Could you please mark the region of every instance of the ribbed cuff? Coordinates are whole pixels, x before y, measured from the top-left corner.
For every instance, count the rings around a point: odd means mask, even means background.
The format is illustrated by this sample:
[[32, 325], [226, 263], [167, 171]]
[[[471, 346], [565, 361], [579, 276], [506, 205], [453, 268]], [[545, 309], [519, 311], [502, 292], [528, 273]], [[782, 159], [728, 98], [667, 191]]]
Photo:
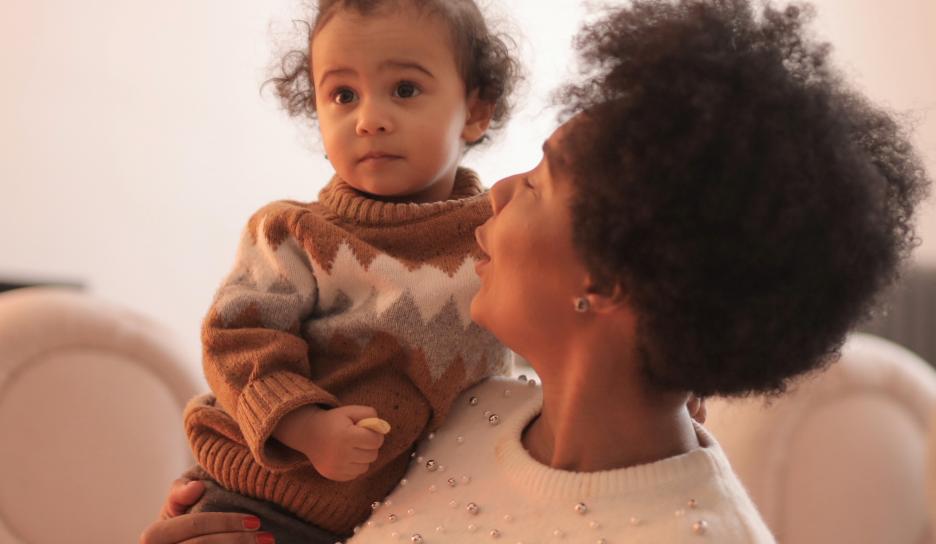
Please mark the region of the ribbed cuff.
[[278, 372], [250, 382], [242, 392], [238, 402], [236, 417], [249, 449], [260, 465], [272, 471], [278, 472], [297, 466], [297, 455], [301, 461], [305, 459], [301, 454], [271, 439], [273, 431], [285, 415], [300, 407], [311, 404], [322, 404], [334, 407], [341, 404], [335, 397], [306, 378], [292, 373]]

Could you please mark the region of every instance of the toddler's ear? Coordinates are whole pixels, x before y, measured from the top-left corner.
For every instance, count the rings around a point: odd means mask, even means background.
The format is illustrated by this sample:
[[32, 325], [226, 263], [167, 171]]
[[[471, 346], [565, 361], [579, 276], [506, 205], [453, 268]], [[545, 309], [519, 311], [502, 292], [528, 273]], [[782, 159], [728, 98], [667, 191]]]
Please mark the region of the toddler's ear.
[[467, 103], [468, 108], [465, 126], [462, 132], [462, 139], [467, 143], [473, 143], [481, 139], [484, 135], [492, 119], [494, 111], [495, 104], [491, 102], [479, 99], [477, 88], [468, 95]]

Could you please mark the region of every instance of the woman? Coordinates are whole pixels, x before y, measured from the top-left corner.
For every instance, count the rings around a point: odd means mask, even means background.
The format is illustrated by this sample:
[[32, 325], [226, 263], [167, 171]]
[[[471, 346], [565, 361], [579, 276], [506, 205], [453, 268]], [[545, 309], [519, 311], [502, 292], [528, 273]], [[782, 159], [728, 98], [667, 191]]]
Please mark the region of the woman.
[[[588, 26], [577, 41], [589, 78], [564, 90], [559, 97], [570, 117], [544, 144], [544, 159], [534, 170], [502, 180], [490, 191], [494, 216], [477, 231], [478, 242], [490, 258], [477, 266], [483, 286], [472, 302], [472, 317], [534, 366], [543, 388], [494, 379], [470, 389], [457, 404], [444, 428], [421, 445], [404, 484], [392, 493], [351, 541], [474, 542], [480, 537], [539, 542], [565, 537], [594, 542], [683, 542], [704, 536], [720, 543], [774, 541], [712, 438], [682, 408], [691, 392], [700, 396], [781, 393], [792, 379], [833, 361], [848, 329], [868, 313], [876, 294], [892, 281], [913, 244], [912, 216], [928, 182], [919, 161], [895, 122], [846, 87], [828, 65], [828, 48], [806, 38], [800, 9], [766, 10], [758, 21], [744, 0], [682, 0], [674, 2], [638, 1]], [[142, 542], [264, 542], [243, 514], [186, 514], [154, 524], [144, 535]], [[200, 493], [199, 483], [175, 486], [166, 509], [173, 516]]]

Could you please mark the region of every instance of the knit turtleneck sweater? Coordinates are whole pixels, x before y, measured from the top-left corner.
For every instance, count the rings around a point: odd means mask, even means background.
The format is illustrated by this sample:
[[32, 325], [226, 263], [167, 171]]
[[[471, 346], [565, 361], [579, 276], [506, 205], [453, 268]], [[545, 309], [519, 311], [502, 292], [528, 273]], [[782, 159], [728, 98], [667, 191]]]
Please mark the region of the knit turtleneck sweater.
[[[470, 301], [480, 285], [473, 266], [480, 255], [473, 231], [491, 215], [489, 202], [473, 172], [460, 168], [450, 200], [424, 204], [383, 202], [367, 197], [336, 177], [321, 191], [318, 202], [276, 201], [253, 214], [242, 236], [233, 269], [218, 290], [202, 326], [203, 361], [206, 378], [214, 394], [193, 399], [185, 413], [185, 426], [197, 463], [226, 489], [271, 502], [324, 529], [343, 535], [369, 514], [371, 503], [384, 497], [402, 477], [414, 443], [443, 422], [453, 399], [468, 387], [489, 376], [504, 373], [508, 367], [507, 353], [491, 335], [473, 323], [469, 315]], [[271, 435], [284, 415], [309, 403], [329, 407], [353, 404], [371, 406], [393, 427], [368, 473], [348, 483], [324, 479], [302, 454], [278, 442]]]

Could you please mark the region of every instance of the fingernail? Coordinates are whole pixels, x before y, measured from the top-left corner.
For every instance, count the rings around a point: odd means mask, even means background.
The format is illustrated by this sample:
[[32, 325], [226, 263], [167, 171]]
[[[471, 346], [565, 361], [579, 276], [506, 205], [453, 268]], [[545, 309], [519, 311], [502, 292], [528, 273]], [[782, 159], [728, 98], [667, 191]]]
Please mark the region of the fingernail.
[[254, 516], [247, 516], [243, 518], [243, 525], [245, 529], [254, 530], [259, 528], [261, 524], [260, 519]]
[[256, 537], [257, 544], [275, 544], [275, 539], [271, 533], [259, 533]]

